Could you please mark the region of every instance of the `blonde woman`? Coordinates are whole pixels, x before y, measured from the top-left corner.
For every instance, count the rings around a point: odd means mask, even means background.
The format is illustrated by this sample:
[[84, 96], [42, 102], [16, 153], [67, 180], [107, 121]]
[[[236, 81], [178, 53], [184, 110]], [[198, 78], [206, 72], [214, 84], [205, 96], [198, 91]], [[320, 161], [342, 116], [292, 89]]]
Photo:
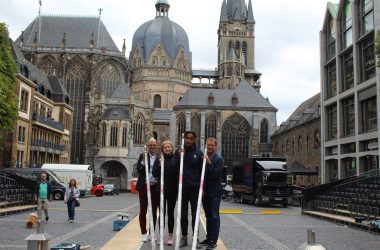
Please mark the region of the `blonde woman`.
[[[175, 162], [173, 160], [174, 149], [172, 144], [168, 139], [161, 144], [161, 152], [164, 159], [164, 219], [165, 222], [165, 214], [167, 214], [168, 222], [168, 236], [166, 244], [170, 246], [174, 244], [173, 236], [174, 222], [174, 213], [178, 191], [178, 173], [175, 168]], [[160, 163], [157, 161], [153, 168], [153, 176], [160, 180], [161, 170]]]

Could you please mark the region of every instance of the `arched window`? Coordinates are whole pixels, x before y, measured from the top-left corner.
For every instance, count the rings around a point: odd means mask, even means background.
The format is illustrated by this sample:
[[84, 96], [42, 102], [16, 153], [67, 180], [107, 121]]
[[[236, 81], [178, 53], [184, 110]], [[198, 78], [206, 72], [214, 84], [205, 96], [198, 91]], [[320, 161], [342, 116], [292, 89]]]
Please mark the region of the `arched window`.
[[260, 142], [263, 143], [268, 143], [268, 123], [267, 119], [264, 118], [261, 122], [260, 127]]
[[302, 143], [303, 145], [302, 141], [302, 137], [300, 135], [298, 138], [298, 152], [302, 152], [302, 147], [303, 147]]
[[217, 116], [213, 113], [211, 113], [207, 118], [206, 116], [205, 127], [205, 137], [206, 139], [210, 137], [216, 138], [217, 119]]
[[113, 147], [117, 147], [118, 145], [117, 146], [118, 136], [118, 126], [117, 124], [113, 124], [111, 127], [110, 134], [110, 146]]
[[154, 56], [152, 61], [153, 65], [157, 65], [158, 60], [157, 56]]
[[191, 120], [191, 130], [195, 132], [197, 135], [197, 139], [196, 143], [197, 147], [198, 147], [202, 146], [200, 144], [200, 118], [198, 114], [196, 113], [192, 115]]
[[122, 147], [127, 147], [127, 146], [128, 130], [126, 126], [124, 128], [123, 126], [122, 135]]
[[227, 67], [227, 76], [232, 76], [232, 72], [233, 68], [232, 70], [232, 65], [229, 64]]
[[123, 78], [116, 67], [114, 65], [108, 64], [103, 68], [101, 73], [100, 76], [100, 84], [102, 88], [103, 92], [106, 96], [107, 97], [111, 96], [116, 88], [117, 88], [121, 81], [123, 81]]
[[153, 104], [154, 108], [161, 108], [161, 96], [157, 94], [155, 95], [154, 96]]
[[237, 56], [237, 58], [240, 58], [240, 42], [238, 41], [236, 41], [235, 46], [235, 52]]
[[314, 149], [319, 149], [320, 145], [320, 139], [319, 130], [316, 130], [314, 133]]
[[222, 154], [225, 161], [225, 165], [231, 166], [233, 160], [237, 160], [247, 158], [249, 155], [250, 133], [250, 127], [248, 122], [242, 116], [238, 114], [234, 114], [227, 119], [224, 123], [222, 127]]
[[133, 143], [139, 145], [144, 144], [145, 132], [145, 120], [143, 116], [139, 113], [136, 117], [133, 122]]
[[106, 138], [107, 130], [106, 125], [104, 122], [102, 125], [101, 133], [102, 131], [101, 146], [106, 146]]
[[181, 113], [177, 115], [177, 133], [176, 144], [179, 145], [181, 144], [182, 134], [185, 132], [186, 128], [186, 118], [184, 113]]
[[245, 41], [242, 43], [242, 51], [244, 58], [244, 62], [246, 66], [247, 64], [247, 45]]
[[229, 48], [233, 48], [234, 44], [234, 43], [231, 39], [229, 42]]

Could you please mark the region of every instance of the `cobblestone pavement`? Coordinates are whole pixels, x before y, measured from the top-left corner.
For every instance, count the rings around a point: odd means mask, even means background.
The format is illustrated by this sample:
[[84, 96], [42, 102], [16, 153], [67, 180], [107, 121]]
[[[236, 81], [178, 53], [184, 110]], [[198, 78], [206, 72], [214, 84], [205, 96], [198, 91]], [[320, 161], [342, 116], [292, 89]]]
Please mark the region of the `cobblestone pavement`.
[[[221, 230], [220, 237], [228, 249], [301, 249], [307, 238], [307, 229], [311, 227], [316, 233], [316, 241], [327, 249], [345, 250], [354, 249], [363, 249], [369, 250], [378, 249], [379, 236], [363, 231], [302, 215], [299, 207], [290, 207], [286, 208], [276, 207], [264, 208], [230, 202], [222, 202], [221, 209], [242, 209], [243, 214], [221, 214]], [[93, 249], [99, 249], [117, 233], [111, 230], [118, 211], [126, 211], [132, 220], [138, 213], [138, 195], [122, 193], [118, 196], [106, 196], [81, 199], [81, 206], [76, 210], [75, 223], [67, 223], [67, 210], [63, 201], [53, 201], [50, 205], [50, 220], [46, 227], [45, 231], [52, 236], [52, 246], [61, 242], [72, 243], [78, 243], [82, 245], [92, 245]], [[0, 249], [26, 249], [26, 237], [35, 232], [35, 229], [26, 229], [25, 224], [28, 213], [24, 213], [0, 218]], [[261, 210], [281, 210], [281, 215], [263, 215]]]

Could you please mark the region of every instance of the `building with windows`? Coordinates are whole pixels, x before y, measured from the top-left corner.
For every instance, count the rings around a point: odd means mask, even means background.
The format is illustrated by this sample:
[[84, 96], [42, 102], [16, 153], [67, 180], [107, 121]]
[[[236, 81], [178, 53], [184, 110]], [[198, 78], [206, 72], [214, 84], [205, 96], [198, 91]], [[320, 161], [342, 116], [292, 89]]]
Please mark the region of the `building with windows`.
[[73, 107], [70, 104], [70, 97], [57, 76], [53, 75], [47, 75], [23, 57], [18, 47], [12, 44], [13, 55], [17, 65], [18, 72], [17, 76], [16, 91], [19, 98], [19, 107], [18, 118], [13, 132], [3, 132], [2, 141], [3, 154], [0, 156], [2, 167], [40, 167], [44, 162], [59, 163], [70, 163], [71, 131]]
[[279, 157], [286, 158], [288, 169], [292, 177], [292, 183], [301, 186], [312, 186], [320, 184], [321, 155], [320, 130], [321, 125], [320, 114], [320, 95], [319, 93], [300, 104], [297, 108], [285, 122], [281, 123], [271, 138], [273, 145], [273, 157]]
[[[133, 167], [148, 138], [153, 136], [160, 142], [169, 138], [178, 145], [181, 134], [186, 130], [195, 130], [199, 136], [198, 146], [203, 148], [206, 137], [213, 136], [219, 140], [218, 149], [223, 155], [229, 165], [232, 160], [252, 156], [272, 156], [272, 145], [270, 138], [276, 124], [276, 109], [260, 93], [261, 84], [260, 79], [261, 73], [256, 70], [254, 62], [254, 20], [251, 0], [246, 4], [245, 0], [223, 0], [221, 8], [221, 13], [218, 31], [218, 64], [215, 70], [193, 70], [189, 39], [184, 29], [169, 18], [170, 3], [166, 0], [157, 0], [155, 6], [155, 18], [139, 26], [134, 34], [129, 58], [125, 58], [125, 42], [121, 53], [117, 48], [101, 19], [101, 11], [98, 17], [37, 16], [15, 42], [27, 59], [46, 73], [56, 75], [72, 98], [73, 116], [71, 154], [70, 163], [85, 163], [93, 165], [97, 174], [102, 174], [106, 182], [112, 182], [120, 185], [121, 189], [126, 189], [133, 172]], [[209, 83], [193, 83], [193, 79], [207, 79]]]
[[328, 3], [322, 30], [320, 34], [321, 64], [321, 142], [322, 154], [321, 158], [322, 174], [322, 184], [379, 168], [379, 153], [378, 144], [379, 134], [378, 125], [380, 78], [379, 68], [376, 68], [376, 59], [374, 51], [376, 33], [380, 28], [380, 2], [375, 0], [340, 0], [338, 4]]

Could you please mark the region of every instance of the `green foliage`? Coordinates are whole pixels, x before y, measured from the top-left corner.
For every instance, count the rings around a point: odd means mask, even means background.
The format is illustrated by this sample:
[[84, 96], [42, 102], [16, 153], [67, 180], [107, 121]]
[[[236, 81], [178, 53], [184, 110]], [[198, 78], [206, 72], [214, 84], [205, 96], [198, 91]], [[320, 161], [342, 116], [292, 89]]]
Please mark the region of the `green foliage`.
[[380, 31], [377, 31], [376, 39], [375, 44], [375, 53], [377, 57], [378, 61], [377, 62], [377, 67], [380, 67]]
[[0, 23], [0, 129], [5, 129], [9, 131], [14, 130], [14, 124], [18, 116], [18, 99], [15, 91], [17, 78], [16, 77], [17, 71], [16, 64], [13, 58], [10, 45], [8, 31], [4, 23]]

